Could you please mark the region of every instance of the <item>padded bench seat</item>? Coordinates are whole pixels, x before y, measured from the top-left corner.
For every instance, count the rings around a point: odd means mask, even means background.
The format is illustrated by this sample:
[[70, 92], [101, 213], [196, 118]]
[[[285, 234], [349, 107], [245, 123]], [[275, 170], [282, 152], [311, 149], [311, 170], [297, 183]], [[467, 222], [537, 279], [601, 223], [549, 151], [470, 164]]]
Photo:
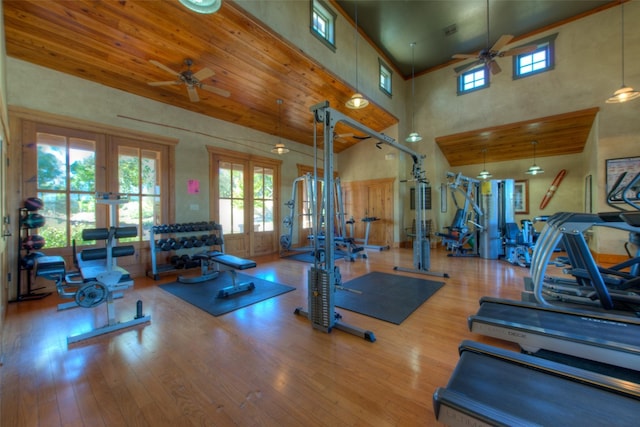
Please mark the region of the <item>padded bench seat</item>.
[[240, 258], [235, 256], [218, 252], [216, 253], [210, 253], [212, 260], [219, 263], [237, 270], [244, 270], [257, 267], [255, 261]]
[[64, 278], [66, 271], [66, 267], [64, 259], [60, 256], [43, 256], [35, 259], [35, 266], [36, 276], [43, 277], [48, 279], [55, 280], [59, 277]]

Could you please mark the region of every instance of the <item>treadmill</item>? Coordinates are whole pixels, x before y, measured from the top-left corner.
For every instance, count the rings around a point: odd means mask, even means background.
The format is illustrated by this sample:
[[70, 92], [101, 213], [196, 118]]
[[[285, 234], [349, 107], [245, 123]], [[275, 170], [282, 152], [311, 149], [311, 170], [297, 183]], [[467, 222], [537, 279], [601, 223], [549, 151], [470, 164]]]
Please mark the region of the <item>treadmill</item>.
[[640, 319], [607, 313], [587, 312], [568, 308], [542, 307], [533, 303], [486, 297], [480, 299], [480, 310], [468, 318], [469, 329], [473, 332], [517, 343], [525, 351], [534, 353], [542, 349], [634, 370], [640, 370]]
[[583, 427], [598, 426], [631, 426], [638, 425], [640, 410], [640, 385], [528, 355], [514, 352], [470, 341], [464, 341], [459, 348], [460, 359], [446, 387], [437, 388], [433, 396], [434, 413], [438, 421], [450, 426], [578, 426]]

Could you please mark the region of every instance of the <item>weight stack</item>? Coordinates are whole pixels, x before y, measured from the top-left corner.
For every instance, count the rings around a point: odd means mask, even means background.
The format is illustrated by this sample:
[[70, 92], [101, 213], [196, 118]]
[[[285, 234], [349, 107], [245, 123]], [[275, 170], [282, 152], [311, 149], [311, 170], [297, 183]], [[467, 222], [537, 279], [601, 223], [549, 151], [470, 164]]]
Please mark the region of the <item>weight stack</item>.
[[421, 241], [414, 239], [413, 244], [415, 249], [417, 246], [415, 245], [421, 245], [421, 251], [414, 249], [413, 253], [414, 257], [414, 266], [419, 266], [419, 270], [426, 271], [430, 269], [430, 241], [427, 237]]
[[330, 332], [333, 326], [334, 315], [333, 291], [331, 288], [334, 279], [333, 272], [328, 272], [314, 267], [310, 267], [308, 274], [308, 290], [309, 312], [309, 320], [311, 321], [313, 328], [321, 330], [326, 333]]

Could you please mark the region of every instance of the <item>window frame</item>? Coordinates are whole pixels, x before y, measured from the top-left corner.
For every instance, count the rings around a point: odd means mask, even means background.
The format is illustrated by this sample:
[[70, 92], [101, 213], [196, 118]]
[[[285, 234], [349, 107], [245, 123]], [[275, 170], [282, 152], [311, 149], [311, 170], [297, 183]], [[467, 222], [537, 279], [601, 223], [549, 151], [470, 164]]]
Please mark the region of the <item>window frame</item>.
[[[176, 139], [142, 133], [46, 113], [42, 113], [28, 109], [12, 107], [10, 111], [14, 116], [15, 122], [21, 131], [18, 143], [22, 148], [22, 161], [23, 173], [20, 185], [22, 194], [37, 194], [37, 180], [28, 179], [29, 176], [37, 176], [37, 155], [36, 144], [32, 144], [38, 132], [68, 132], [70, 136], [83, 138], [90, 134], [96, 138], [96, 192], [118, 192], [118, 187], [112, 187], [114, 170], [110, 167], [113, 161], [117, 162], [117, 148], [112, 139], [119, 137], [136, 140], [148, 146], [164, 150], [166, 155], [163, 161], [163, 197], [161, 204], [163, 222], [172, 223], [175, 219], [174, 168]], [[107, 227], [111, 225], [109, 215], [104, 209], [96, 209], [95, 228]], [[47, 255], [57, 255], [68, 257], [72, 254], [72, 242], [68, 242], [70, 246], [45, 248]], [[137, 249], [148, 249], [149, 243], [143, 237], [143, 233], [140, 229], [134, 244]], [[85, 242], [76, 242], [81, 246], [90, 246], [97, 243]], [[70, 227], [71, 218], [67, 218], [67, 227]], [[143, 273], [136, 270], [131, 274]]]
[[[470, 69], [460, 74], [456, 80], [457, 86], [457, 96], [468, 94], [481, 90], [486, 89], [490, 87], [490, 74], [488, 68], [485, 64], [483, 64], [476, 67]], [[474, 86], [473, 88], [466, 90], [463, 89], [464, 85], [464, 77], [476, 73], [483, 70], [485, 83], [480, 86]]]
[[[323, 0], [311, 0], [310, 5], [310, 33], [330, 49], [335, 52], [336, 50], [336, 25], [337, 15]], [[327, 28], [324, 35], [316, 29], [315, 22], [315, 16], [316, 14], [325, 18], [327, 24]]]
[[[393, 93], [392, 90], [393, 71], [391, 69], [381, 58], [378, 58], [379, 64], [379, 88], [383, 93], [391, 98]], [[383, 83], [383, 75], [387, 74], [388, 78], [384, 80], [388, 82], [388, 89]]]
[[[512, 79], [516, 80], [536, 75], [553, 70], [555, 67], [555, 40], [558, 34], [556, 33], [551, 35], [514, 48], [517, 49], [521, 47], [534, 45], [538, 47], [532, 52], [526, 52], [512, 57], [512, 66], [513, 74]], [[527, 56], [533, 55], [541, 50], [545, 50], [547, 53], [546, 57], [547, 65], [546, 67], [526, 73], [520, 73], [521, 66], [519, 66], [521, 59]]]

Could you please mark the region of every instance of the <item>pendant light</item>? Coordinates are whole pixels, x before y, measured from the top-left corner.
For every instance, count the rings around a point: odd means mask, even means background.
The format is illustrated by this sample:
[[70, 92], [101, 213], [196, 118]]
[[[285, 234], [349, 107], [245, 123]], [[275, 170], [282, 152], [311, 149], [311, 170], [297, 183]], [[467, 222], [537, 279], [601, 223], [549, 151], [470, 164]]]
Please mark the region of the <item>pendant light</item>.
[[358, 35], [358, 22], [357, 5], [357, 1], [355, 4], [355, 57], [356, 79], [356, 92], [351, 97], [345, 104], [347, 108], [354, 109], [360, 109], [364, 108], [368, 106], [369, 102], [362, 94], [358, 92]]
[[640, 97], [640, 92], [636, 91], [631, 87], [625, 86], [624, 79], [624, 4], [621, 0], [620, 11], [621, 9], [621, 56], [622, 80], [622, 84], [621, 88], [614, 92], [614, 94], [606, 100], [606, 103], [622, 103]]
[[278, 107], [278, 121], [277, 132], [279, 140], [271, 150], [272, 153], [280, 155], [287, 153], [290, 151], [285, 145], [285, 144], [281, 142], [281, 106], [284, 100], [280, 99], [277, 99]]
[[414, 142], [418, 142], [422, 140], [422, 138], [419, 133], [415, 131], [415, 47], [416, 43], [413, 42], [410, 44], [412, 48], [412, 131], [409, 135], [404, 141], [412, 143]]
[[533, 160], [534, 158], [533, 165], [524, 173], [531, 175], [535, 175], [539, 174], [544, 173], [544, 171], [540, 166], [536, 165], [536, 149], [537, 141], [532, 141], [533, 149]]
[[483, 169], [476, 178], [481, 179], [485, 180], [492, 177], [492, 175], [486, 168], [486, 153], [487, 149], [486, 148], [482, 150], [484, 156], [483, 163]]
[[222, 4], [222, 0], [179, 0], [182, 5], [195, 12], [203, 14], [211, 14], [217, 12], [220, 8]]

